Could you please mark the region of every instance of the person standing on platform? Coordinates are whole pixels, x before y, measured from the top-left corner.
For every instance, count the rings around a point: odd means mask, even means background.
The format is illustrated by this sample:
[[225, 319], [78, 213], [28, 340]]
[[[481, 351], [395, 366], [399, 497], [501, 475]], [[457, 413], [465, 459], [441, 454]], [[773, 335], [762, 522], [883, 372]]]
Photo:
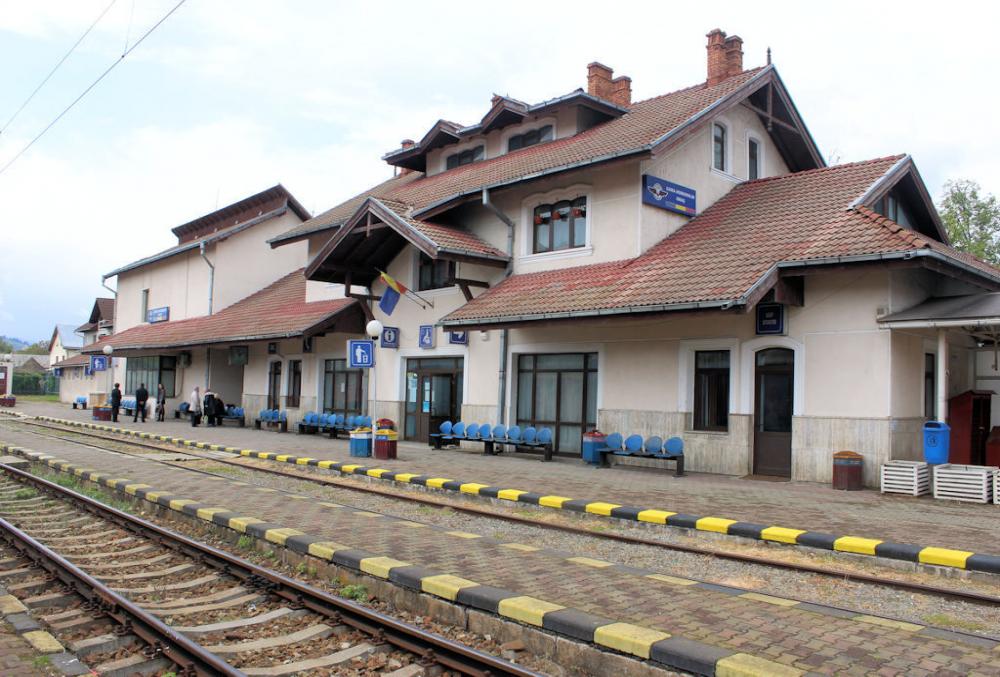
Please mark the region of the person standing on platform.
[[200, 422], [202, 414], [202, 401], [199, 387], [195, 386], [191, 394], [189, 402], [189, 412], [190, 414], [192, 427], [197, 427]]
[[113, 422], [118, 422], [118, 416], [122, 400], [122, 394], [120, 388], [120, 383], [115, 383], [110, 395], [111, 414]]
[[205, 393], [203, 403], [203, 410], [206, 417], [206, 423], [208, 427], [215, 427], [215, 403], [216, 399], [214, 394], [207, 386]]
[[158, 385], [156, 399], [156, 415], [155, 420], [159, 422], [163, 422], [165, 418], [166, 397], [165, 388], [162, 383]]
[[135, 394], [136, 401], [133, 422], [137, 421], [141, 417], [141, 422], [145, 423], [146, 417], [146, 410], [149, 394], [144, 383], [141, 383]]

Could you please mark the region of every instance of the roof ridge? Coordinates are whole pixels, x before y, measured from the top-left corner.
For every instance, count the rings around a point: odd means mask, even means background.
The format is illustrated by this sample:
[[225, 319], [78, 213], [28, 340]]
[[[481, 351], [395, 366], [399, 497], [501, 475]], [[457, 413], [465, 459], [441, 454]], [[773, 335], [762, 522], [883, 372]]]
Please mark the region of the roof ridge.
[[[706, 89], [710, 88], [706, 80], [699, 83], [660, 94], [644, 99], [633, 102], [628, 106], [629, 110], [638, 105], [650, 102], [667, 97], [699, 89]], [[724, 84], [732, 79], [759, 72], [768, 67], [766, 66], [760, 66], [744, 70], [717, 83], [710, 87], [717, 87]]]
[[768, 182], [807, 176], [811, 176], [817, 174], [842, 170], [862, 166], [866, 166], [885, 161], [892, 160], [897, 162], [906, 156], [906, 154], [897, 154], [895, 155], [885, 156], [833, 165], [795, 172], [770, 176], [748, 181], [744, 181], [741, 185], [757, 185]]

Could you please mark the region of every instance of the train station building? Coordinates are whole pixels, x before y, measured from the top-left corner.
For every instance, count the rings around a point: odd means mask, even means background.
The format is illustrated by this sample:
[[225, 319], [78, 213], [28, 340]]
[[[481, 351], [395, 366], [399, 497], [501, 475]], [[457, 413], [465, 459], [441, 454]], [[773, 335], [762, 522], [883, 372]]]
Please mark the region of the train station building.
[[[127, 386], [173, 379], [175, 399], [205, 384], [248, 409], [281, 408], [292, 423], [309, 411], [362, 412], [398, 420], [403, 438], [421, 442], [445, 420], [552, 427], [558, 452], [577, 456], [586, 429], [684, 438], [687, 469], [735, 475], [754, 474], [829, 481], [832, 452], [853, 449], [864, 456], [869, 482], [887, 459], [918, 459], [923, 421], [947, 416], [949, 398], [983, 386], [981, 338], [963, 326], [892, 324], [896, 314], [940, 296], [976, 296], [1000, 289], [1000, 271], [951, 247], [913, 158], [903, 154], [828, 168], [773, 63], [745, 70], [741, 39], [716, 30], [708, 34], [706, 82], [641, 101], [632, 101], [631, 80], [596, 62], [586, 67], [586, 86], [535, 104], [495, 95], [475, 123], [440, 120], [415, 141], [407, 140], [382, 158], [395, 170], [392, 178], [314, 217], [280, 186], [175, 229], [178, 246], [107, 274], [118, 279], [116, 334], [85, 350], [111, 345], [129, 364], [119, 378]], [[374, 318], [382, 323], [373, 369], [353, 368], [344, 346]]]

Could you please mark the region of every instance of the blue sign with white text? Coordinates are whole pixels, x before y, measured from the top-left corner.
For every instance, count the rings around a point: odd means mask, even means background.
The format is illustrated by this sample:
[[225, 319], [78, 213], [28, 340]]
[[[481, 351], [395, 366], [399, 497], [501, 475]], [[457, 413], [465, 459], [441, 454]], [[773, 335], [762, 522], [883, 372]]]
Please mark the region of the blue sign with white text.
[[375, 360], [375, 344], [373, 340], [363, 339], [353, 339], [347, 341], [348, 364], [349, 368], [370, 368], [374, 366]]
[[169, 320], [169, 307], [161, 307], [147, 310], [147, 323], [153, 323], [163, 322]]
[[399, 349], [399, 329], [396, 327], [384, 327], [380, 339], [380, 344], [382, 348], [395, 349]]
[[435, 336], [436, 334], [434, 325], [420, 325], [419, 330], [419, 337], [418, 344], [420, 348], [424, 349], [435, 348]]
[[784, 334], [785, 330], [784, 325], [784, 305], [777, 303], [762, 303], [757, 306], [756, 313], [756, 335], [779, 335]]
[[660, 178], [652, 175], [643, 175], [642, 201], [646, 204], [689, 216], [697, 215], [696, 204], [696, 190]]
[[101, 355], [92, 355], [90, 359], [90, 366], [91, 372], [106, 371], [108, 367], [108, 360], [107, 356]]
[[469, 341], [468, 336], [468, 332], [464, 331], [449, 331], [449, 344], [458, 345], [468, 345]]

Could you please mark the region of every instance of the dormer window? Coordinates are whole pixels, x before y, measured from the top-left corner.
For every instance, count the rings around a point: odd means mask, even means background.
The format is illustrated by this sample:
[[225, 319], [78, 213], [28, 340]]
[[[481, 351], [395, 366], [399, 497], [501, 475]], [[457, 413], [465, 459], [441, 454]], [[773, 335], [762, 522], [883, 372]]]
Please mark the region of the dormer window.
[[913, 223], [905, 207], [901, 202], [894, 194], [890, 193], [877, 201], [873, 206], [873, 211], [885, 217], [906, 228], [913, 228]]
[[553, 125], [546, 125], [544, 126], [518, 135], [512, 136], [508, 139], [508, 152], [514, 151], [552, 140], [553, 136]]
[[725, 126], [719, 123], [713, 123], [713, 168], [721, 172], [726, 172], [728, 163], [727, 152], [727, 130]]
[[585, 195], [571, 200], [565, 200], [551, 204], [538, 205], [534, 210], [533, 241], [533, 253], [542, 253], [584, 247], [587, 242], [587, 201]]
[[454, 169], [460, 166], [467, 165], [482, 160], [484, 156], [484, 146], [480, 145], [448, 156], [446, 160], [446, 170]]

